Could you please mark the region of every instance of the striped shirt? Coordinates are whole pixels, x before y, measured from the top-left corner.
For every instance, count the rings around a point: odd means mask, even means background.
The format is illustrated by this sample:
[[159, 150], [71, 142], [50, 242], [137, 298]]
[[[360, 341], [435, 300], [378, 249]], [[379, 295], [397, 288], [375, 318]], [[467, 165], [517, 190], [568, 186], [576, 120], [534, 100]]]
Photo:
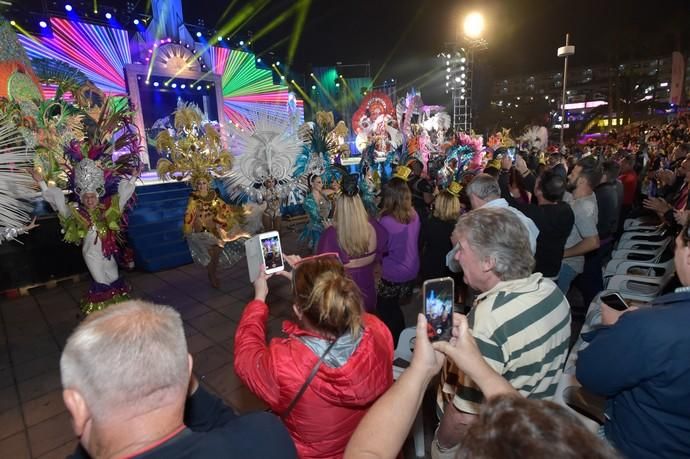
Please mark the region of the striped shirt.
[[[568, 302], [556, 285], [550, 280], [542, 277], [542, 273], [536, 273], [527, 278], [499, 283], [490, 290], [479, 295], [468, 317], [468, 322], [482, 355], [492, 368], [512, 384], [514, 388], [527, 398], [552, 399], [563, 371], [569, 345], [570, 333], [570, 308]], [[471, 379], [451, 368], [442, 390], [448, 395], [455, 394], [453, 404], [461, 411], [476, 414], [483, 399], [481, 392]]]

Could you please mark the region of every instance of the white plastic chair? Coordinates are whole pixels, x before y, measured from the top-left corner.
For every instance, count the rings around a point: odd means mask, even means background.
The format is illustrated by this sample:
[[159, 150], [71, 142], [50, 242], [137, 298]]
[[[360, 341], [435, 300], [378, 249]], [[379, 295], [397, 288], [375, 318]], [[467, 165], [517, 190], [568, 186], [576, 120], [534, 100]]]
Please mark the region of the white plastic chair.
[[[666, 261], [657, 263], [641, 261], [635, 261], [619, 259], [614, 259], [610, 260], [606, 267], [603, 275], [604, 279], [617, 275], [645, 275], [651, 277], [660, 277], [667, 273], [670, 270], [674, 269], [674, 264], [673, 257], [669, 257]], [[635, 270], [634, 273], [630, 271]]]
[[640, 249], [621, 248], [613, 251], [611, 257], [613, 259], [624, 259], [634, 261], [643, 261], [656, 262], [661, 256], [671, 242], [670, 237], [667, 241], [666, 239], [663, 244], [650, 246], [650, 249], [646, 250]]
[[[407, 362], [407, 365], [401, 366], [393, 365], [393, 376], [396, 381], [411, 361], [416, 339], [416, 327], [408, 327], [401, 332], [394, 354], [394, 360], [401, 359]], [[425, 457], [424, 432], [422, 413], [422, 407], [420, 407], [413, 424], [412, 429], [416, 457]]]
[[642, 302], [650, 302], [662, 293], [663, 289], [673, 276], [675, 270], [668, 270], [662, 277], [655, 277], [628, 275], [616, 275], [610, 278], [604, 289], [611, 290], [619, 293], [625, 298]]
[[633, 239], [619, 242], [616, 250], [625, 250], [629, 249], [636, 250], [655, 250], [662, 246], [667, 247], [671, 240], [670, 238], [666, 238], [661, 240], [645, 240]]
[[654, 229], [658, 227], [658, 224], [649, 223], [649, 221], [641, 218], [635, 219], [626, 219], [624, 223], [624, 231], [627, 231], [641, 229]]

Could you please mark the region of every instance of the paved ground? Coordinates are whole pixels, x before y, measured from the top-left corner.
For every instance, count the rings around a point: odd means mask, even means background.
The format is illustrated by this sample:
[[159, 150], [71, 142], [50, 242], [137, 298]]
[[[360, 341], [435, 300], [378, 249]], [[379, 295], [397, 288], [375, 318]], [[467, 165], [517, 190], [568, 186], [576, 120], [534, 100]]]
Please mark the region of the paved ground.
[[[0, 456], [4, 458], [63, 458], [75, 448], [76, 440], [72, 432], [68, 413], [62, 401], [59, 372], [59, 355], [67, 338], [77, 323], [78, 300], [88, 287], [88, 280], [78, 283], [68, 282], [51, 289], [34, 289], [29, 296], [14, 299], [0, 298]], [[194, 264], [154, 274], [135, 272], [125, 274], [133, 289], [133, 296], [176, 307], [183, 317], [190, 352], [194, 358], [194, 371], [205, 385], [241, 412], [265, 409], [264, 405], [245, 388], [234, 373], [232, 349], [235, 331], [244, 306], [253, 297], [253, 289], [248, 279], [245, 261], [240, 261], [235, 267], [221, 272], [221, 287], [218, 291], [209, 285], [204, 268]], [[268, 325], [269, 337], [279, 336], [283, 319], [291, 318], [289, 285], [282, 277], [270, 281], [272, 289], [268, 299], [272, 314]], [[283, 236], [287, 253], [302, 253], [293, 232]], [[417, 309], [410, 304], [407, 308], [411, 321]]]
[[[66, 340], [78, 321], [78, 301], [89, 285], [88, 279], [78, 283], [68, 282], [51, 289], [33, 289], [30, 296], [13, 299], [0, 298], [0, 458], [63, 458], [75, 448], [76, 440], [71, 429], [70, 418], [62, 401], [59, 372], [59, 356]], [[137, 272], [127, 273], [126, 277], [133, 288], [133, 296], [175, 307], [183, 317], [189, 350], [194, 358], [194, 371], [204, 385], [242, 413], [265, 409], [264, 405], [240, 382], [234, 372], [232, 351], [235, 331], [245, 304], [253, 297], [253, 288], [249, 282], [245, 262], [241, 261], [233, 267], [220, 273], [221, 288], [217, 290], [210, 287], [205, 269], [194, 264], [154, 274]], [[268, 326], [268, 338], [279, 336], [283, 320], [291, 318], [290, 286], [282, 277], [270, 281], [271, 291], [268, 298], [271, 314]], [[427, 450], [436, 423], [432, 390], [426, 396], [424, 415]], [[419, 293], [403, 307], [408, 327], [415, 323], [421, 300]], [[305, 254], [305, 248], [299, 245], [294, 232], [287, 232], [282, 236], [286, 253]], [[414, 457], [412, 443], [409, 438], [405, 448], [405, 457]]]

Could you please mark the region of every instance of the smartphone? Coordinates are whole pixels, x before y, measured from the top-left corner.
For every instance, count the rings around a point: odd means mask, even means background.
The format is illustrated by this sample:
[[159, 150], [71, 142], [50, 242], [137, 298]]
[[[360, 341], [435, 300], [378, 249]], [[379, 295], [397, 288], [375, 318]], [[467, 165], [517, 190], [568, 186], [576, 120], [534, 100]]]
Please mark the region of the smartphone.
[[270, 274], [285, 270], [282, 252], [282, 248], [279, 234], [276, 230], [258, 235], [261, 247], [261, 252], [266, 274]]
[[629, 308], [629, 306], [618, 293], [610, 293], [601, 297], [601, 301], [613, 309], [619, 311], [623, 311]]
[[422, 290], [423, 296], [423, 311], [427, 320], [428, 335], [431, 341], [444, 340], [450, 340], [451, 336], [454, 299], [454, 282], [452, 278], [448, 277], [431, 279], [424, 282]]
[[516, 155], [517, 149], [516, 147], [508, 147], [507, 149], [507, 153], [513, 163], [514, 163], [516, 159]]

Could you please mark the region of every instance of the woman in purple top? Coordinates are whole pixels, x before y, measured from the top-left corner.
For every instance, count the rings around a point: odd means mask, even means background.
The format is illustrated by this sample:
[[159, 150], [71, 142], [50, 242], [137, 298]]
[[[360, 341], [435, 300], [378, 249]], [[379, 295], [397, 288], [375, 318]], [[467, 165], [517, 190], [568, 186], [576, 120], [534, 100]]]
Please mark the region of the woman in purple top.
[[382, 267], [382, 277], [378, 284], [377, 311], [379, 316], [391, 331], [396, 347], [400, 333], [405, 327], [404, 318], [398, 302], [401, 297], [411, 295], [419, 269], [419, 261], [418, 240], [420, 229], [420, 220], [412, 205], [410, 190], [404, 179], [395, 176], [385, 186], [383, 192], [383, 205], [381, 214], [380, 223], [388, 233], [387, 255], [383, 258]]
[[337, 252], [347, 272], [360, 289], [363, 296], [366, 311], [372, 313], [376, 311], [376, 290], [374, 274], [374, 268], [381, 258], [387, 244], [387, 232], [375, 220], [369, 218], [359, 194], [359, 189], [356, 177], [347, 176], [343, 179], [342, 192], [337, 198], [335, 204], [334, 225], [327, 228], [320, 237], [316, 252], [318, 254], [330, 252]]

